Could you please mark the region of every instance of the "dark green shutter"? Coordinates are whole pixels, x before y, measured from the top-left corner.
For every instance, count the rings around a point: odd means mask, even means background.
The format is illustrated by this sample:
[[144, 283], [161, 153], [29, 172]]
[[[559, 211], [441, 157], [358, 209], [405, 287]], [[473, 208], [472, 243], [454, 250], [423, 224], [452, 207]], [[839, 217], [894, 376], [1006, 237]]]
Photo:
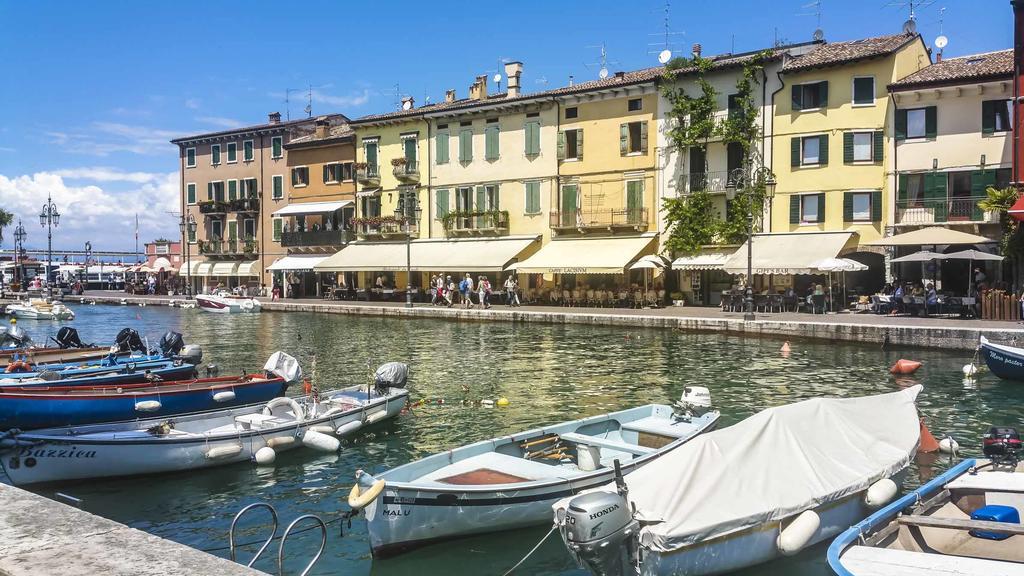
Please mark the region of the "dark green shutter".
[[843, 132], [843, 156], [845, 164], [850, 164], [854, 162], [854, 133], [850, 132]]
[[825, 166], [828, 164], [829, 154], [829, 134], [824, 134], [819, 136], [819, 166]]
[[971, 174], [971, 220], [981, 220], [983, 212], [977, 205], [978, 201], [986, 197], [986, 171], [972, 171]]
[[948, 177], [946, 173], [932, 173], [925, 174], [924, 189], [924, 204], [926, 208], [932, 208], [935, 222], [946, 222], [948, 218]]
[[872, 162], [879, 163], [883, 161], [884, 153], [884, 131], [875, 131], [873, 134], [873, 149]]
[[901, 141], [906, 139], [907, 129], [907, 110], [903, 109], [895, 110], [895, 137], [896, 141]]
[[437, 219], [443, 218], [449, 211], [449, 189], [440, 189], [436, 191], [436, 205], [435, 210]]
[[997, 102], [1002, 104], [1002, 101], [982, 101], [982, 134], [991, 134], [995, 132], [995, 126], [996, 106]]
[[800, 224], [800, 196], [795, 194], [790, 196], [790, 224]]
[[824, 193], [816, 195], [818, 196], [818, 209], [817, 222], [821, 223], [825, 221], [825, 201], [826, 197]]
[[208, 182], [208, 200], [214, 200], [213, 184], [211, 181], [209, 184]]
[[828, 106], [828, 81], [823, 81], [819, 83], [819, 90], [820, 106], [818, 107], [825, 108]]
[[909, 178], [908, 174], [898, 174], [898, 181], [897, 202], [900, 207], [906, 207], [908, 191], [908, 182]]
[[325, 164], [323, 167], [323, 182], [327, 182], [331, 181], [330, 174], [330, 166]]
[[646, 154], [648, 150], [648, 123], [645, 121], [640, 124], [641, 131], [640, 129], [641, 136], [640, 134], [641, 143], [640, 150], [642, 154]]
[[499, 126], [491, 126], [485, 129], [485, 155], [487, 160], [497, 160], [499, 157]]
[[848, 191], [844, 192], [843, 201], [843, 222], [853, 222], [853, 193]]
[[791, 137], [791, 166], [796, 167], [800, 166], [801, 162], [801, 141], [799, 137]]
[[925, 107], [926, 120], [925, 125], [926, 138], [933, 139], [937, 136], [937, 108], [934, 106]]
[[798, 84], [792, 86], [791, 90], [792, 98], [792, 110], [797, 111], [802, 110], [802, 86]]
[[882, 219], [882, 191], [871, 191], [871, 220], [874, 222], [880, 222]]

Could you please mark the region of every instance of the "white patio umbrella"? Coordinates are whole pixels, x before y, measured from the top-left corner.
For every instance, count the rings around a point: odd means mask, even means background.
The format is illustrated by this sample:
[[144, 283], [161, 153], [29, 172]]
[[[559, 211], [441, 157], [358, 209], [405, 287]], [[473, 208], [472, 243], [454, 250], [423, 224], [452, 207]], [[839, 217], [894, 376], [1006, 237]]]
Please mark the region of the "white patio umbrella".
[[[845, 274], [848, 271], [854, 271], [865, 270], [869, 267], [861, 263], [853, 260], [842, 258], [827, 258], [814, 263], [813, 267], [821, 271], [826, 271], [829, 275], [829, 283], [831, 287], [831, 272], [842, 273], [843, 287], [843, 296], [845, 302], [847, 288]], [[834, 310], [834, 298], [832, 298], [832, 307]]]
[[890, 260], [893, 263], [918, 262], [925, 262], [939, 259], [943, 259], [947, 256], [945, 255], [930, 251], [925, 250]]
[[997, 255], [972, 249], [969, 249], [943, 255], [947, 259], [965, 259], [969, 260], [968, 273], [968, 293], [970, 293], [972, 283], [971, 272], [974, 260], [989, 261], [1002, 261], [1004, 257]]
[[661, 270], [665, 268], [666, 264], [664, 260], [660, 257], [655, 255], [647, 255], [639, 259], [628, 268], [631, 270], [644, 270], [644, 284], [645, 282], [644, 294], [646, 295], [648, 288], [648, 274], [647, 270]]

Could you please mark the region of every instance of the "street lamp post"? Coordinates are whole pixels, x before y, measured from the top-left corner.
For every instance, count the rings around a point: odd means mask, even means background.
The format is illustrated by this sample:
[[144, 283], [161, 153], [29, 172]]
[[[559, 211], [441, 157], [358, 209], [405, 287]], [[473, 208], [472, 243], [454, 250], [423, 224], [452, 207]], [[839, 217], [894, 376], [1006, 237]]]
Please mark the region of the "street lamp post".
[[88, 287], [89, 271], [89, 264], [91, 257], [92, 252], [92, 248], [91, 241], [86, 241], [85, 246], [85, 260], [84, 273], [85, 281], [82, 287], [83, 291]]
[[15, 282], [19, 284], [19, 289], [21, 282], [20, 278], [23, 274], [20, 274], [22, 263], [24, 248], [24, 242], [27, 237], [27, 233], [24, 228], [20, 219], [19, 220], [18, 225], [15, 229], [14, 233], [15, 247]]
[[748, 167], [738, 168], [729, 173], [726, 188], [726, 198], [731, 201], [736, 198], [738, 192], [744, 196], [747, 201], [747, 269], [745, 293], [745, 308], [744, 321], [755, 321], [752, 279], [752, 250], [755, 220], [758, 216], [755, 212], [755, 208], [759, 206], [761, 211], [760, 217], [764, 216], [764, 201], [770, 202], [774, 195], [776, 183], [774, 174], [767, 167], [762, 166], [750, 171]]
[[189, 239], [195, 234], [197, 227], [197, 222], [192, 214], [187, 215], [183, 214], [179, 225], [182, 236], [182, 245], [186, 251], [186, 260], [185, 264], [186, 270], [186, 279], [187, 283], [186, 290], [186, 297], [191, 299], [192, 293], [191, 271], [190, 260], [190, 254], [191, 252]]
[[50, 266], [52, 262], [52, 229], [59, 225], [60, 215], [48, 192], [48, 198], [39, 216], [41, 226], [47, 228], [48, 236], [47, 262], [45, 267], [46, 273], [47, 291], [48, 299], [52, 299], [52, 284], [50, 276]]
[[406, 209], [406, 207], [401, 205], [397, 208], [395, 213], [397, 218], [403, 221], [405, 230], [407, 250], [407, 263], [406, 270], [407, 274], [406, 297], [405, 308], [413, 308], [411, 273], [411, 243], [412, 231], [411, 220], [415, 217], [417, 224], [422, 211], [418, 204], [418, 200], [412, 200], [413, 204], [411, 209]]

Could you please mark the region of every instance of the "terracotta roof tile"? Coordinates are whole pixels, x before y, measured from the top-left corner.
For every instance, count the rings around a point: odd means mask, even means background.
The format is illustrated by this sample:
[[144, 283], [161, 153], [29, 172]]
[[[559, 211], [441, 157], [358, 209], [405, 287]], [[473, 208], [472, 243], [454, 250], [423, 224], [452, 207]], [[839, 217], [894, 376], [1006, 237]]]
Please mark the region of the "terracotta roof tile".
[[919, 37], [917, 34], [900, 34], [875, 37], [842, 42], [824, 43], [808, 53], [790, 58], [783, 67], [783, 72], [793, 72], [820, 67], [838, 65], [890, 54]]
[[315, 131], [300, 137], [291, 139], [285, 146], [286, 148], [292, 145], [312, 144], [319, 141], [327, 141], [341, 139], [348, 136], [352, 136], [354, 133], [353, 129], [346, 123], [330, 127], [327, 136], [320, 138], [317, 137]]
[[1013, 70], [1013, 48], [1000, 51], [949, 58], [922, 69], [900, 80], [889, 85], [891, 89], [907, 89], [915, 87], [964, 83], [974, 80], [997, 78], [1001, 77], [1012, 78]]
[[[230, 129], [221, 131], [191, 135], [178, 138], [169, 141], [174, 144], [189, 142], [195, 140], [222, 137], [242, 133], [257, 132], [265, 130], [275, 130], [283, 128], [297, 127], [301, 127], [306, 124], [312, 125], [314, 118], [301, 118], [296, 120], [284, 121], [273, 123], [266, 123]], [[336, 120], [347, 121], [347, 118], [341, 114], [334, 113], [326, 115], [329, 119]]]

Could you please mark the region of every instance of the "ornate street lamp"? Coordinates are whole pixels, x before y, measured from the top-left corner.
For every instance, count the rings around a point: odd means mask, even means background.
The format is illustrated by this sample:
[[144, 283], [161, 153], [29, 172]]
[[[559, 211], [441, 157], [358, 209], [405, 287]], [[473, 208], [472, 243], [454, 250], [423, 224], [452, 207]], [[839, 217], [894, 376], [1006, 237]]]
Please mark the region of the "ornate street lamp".
[[19, 274], [24, 256], [24, 242], [27, 237], [27, 233], [24, 228], [20, 219], [19, 220], [18, 225], [15, 229], [14, 233], [15, 247], [15, 282], [20, 283], [19, 277], [20, 279], [21, 274]]
[[[759, 216], [763, 218], [764, 212], [764, 201], [770, 203], [775, 193], [776, 182], [774, 174], [766, 167], [761, 166], [748, 173], [747, 168], [737, 168], [729, 173], [726, 185], [726, 198], [731, 201], [740, 193], [747, 199], [747, 269], [745, 293], [745, 308], [744, 321], [755, 321], [752, 280], [752, 250], [755, 219]], [[755, 214], [755, 207], [760, 207], [760, 215]]]
[[84, 273], [85, 281], [82, 288], [83, 290], [88, 287], [89, 271], [88, 270], [92, 252], [92, 248], [91, 241], [85, 241], [85, 264]]
[[42, 210], [39, 216], [41, 226], [47, 228], [48, 236], [47, 262], [45, 266], [48, 299], [52, 299], [52, 284], [50, 276], [50, 266], [52, 262], [52, 229], [59, 225], [60, 215], [48, 192], [48, 197], [47, 201], [43, 206]]
[[197, 228], [197, 223], [192, 213], [187, 215], [183, 214], [179, 225], [182, 236], [182, 245], [186, 251], [186, 263], [185, 261], [187, 283], [186, 292], [186, 297], [191, 298], [192, 294], [191, 269], [190, 262], [190, 255], [191, 251], [189, 239], [195, 235]]
[[419, 205], [418, 199], [412, 199], [412, 207], [401, 205], [396, 209], [395, 214], [396, 218], [403, 222], [406, 237], [407, 251], [407, 265], [406, 270], [407, 274], [406, 297], [405, 307], [409, 308], [413, 308], [412, 293], [411, 270], [411, 245], [412, 227], [411, 222], [414, 217], [418, 224], [422, 210]]

